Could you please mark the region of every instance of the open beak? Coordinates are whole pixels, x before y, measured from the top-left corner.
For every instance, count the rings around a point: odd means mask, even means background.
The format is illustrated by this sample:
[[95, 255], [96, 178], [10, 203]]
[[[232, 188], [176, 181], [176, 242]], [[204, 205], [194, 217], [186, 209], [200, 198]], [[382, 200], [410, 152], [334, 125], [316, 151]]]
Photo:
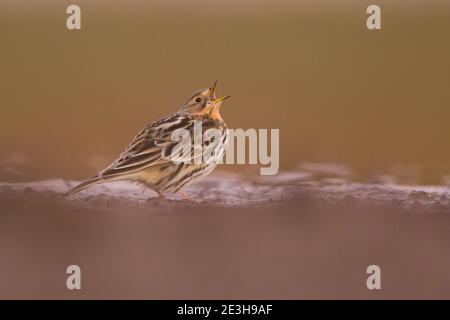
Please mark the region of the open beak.
[[226, 96], [219, 98], [214, 99], [213, 102], [215, 104], [223, 101], [231, 97], [229, 94], [228, 96]]
[[209, 95], [209, 97], [214, 104], [220, 103], [221, 102], [231, 97], [232, 96], [225, 96], [220, 98], [216, 98], [215, 96], [215, 92], [217, 85], [219, 79], [217, 79], [214, 83], [210, 90]]
[[209, 98], [212, 100], [216, 99], [215, 98], [215, 92], [219, 78], [218, 80], [217, 78], [210, 90], [209, 94]]

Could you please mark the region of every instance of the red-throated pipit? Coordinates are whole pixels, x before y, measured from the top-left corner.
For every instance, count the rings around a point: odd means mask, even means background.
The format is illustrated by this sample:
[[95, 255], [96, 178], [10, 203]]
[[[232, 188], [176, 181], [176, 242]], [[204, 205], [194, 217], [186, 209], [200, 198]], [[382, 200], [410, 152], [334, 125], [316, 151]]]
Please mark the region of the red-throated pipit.
[[[230, 96], [216, 98], [215, 92], [217, 80], [212, 87], [199, 90], [190, 97], [178, 111], [148, 125], [135, 137], [122, 154], [109, 166], [90, 179], [83, 182], [69, 191], [68, 195], [73, 194], [93, 185], [112, 181], [127, 180], [140, 182], [157, 192], [161, 196], [164, 191], [175, 193], [184, 187], [207, 175], [215, 168], [222, 158], [228, 143], [228, 133], [226, 125], [219, 112], [222, 102]], [[183, 130], [189, 134], [189, 152], [180, 151], [180, 141], [173, 139], [173, 132]], [[173, 157], [174, 149], [184, 156], [175, 161]], [[200, 123], [200, 145], [194, 141], [199, 127]], [[212, 135], [205, 134], [213, 131]]]

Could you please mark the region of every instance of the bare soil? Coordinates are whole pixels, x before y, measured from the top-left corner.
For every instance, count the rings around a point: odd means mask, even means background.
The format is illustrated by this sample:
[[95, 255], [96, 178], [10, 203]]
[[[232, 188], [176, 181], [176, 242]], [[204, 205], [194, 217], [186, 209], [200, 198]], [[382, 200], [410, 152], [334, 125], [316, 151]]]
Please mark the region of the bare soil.
[[[195, 201], [185, 201], [174, 195], [167, 202], [131, 183], [120, 182], [97, 186], [69, 198], [63, 195], [76, 181], [51, 180], [28, 183], [0, 183], [0, 298], [51, 298], [74, 299], [80, 298], [207, 299], [232, 299], [374, 298], [450, 298], [450, 189], [446, 186], [408, 186], [384, 182], [360, 183], [352, 182], [345, 172], [330, 174], [308, 170], [299, 170], [272, 177], [254, 177], [217, 173], [187, 190]], [[66, 290], [66, 267], [73, 264], [80, 265], [82, 272], [82, 291]], [[373, 264], [380, 265], [382, 272], [382, 290], [369, 291], [366, 286], [366, 268]]]

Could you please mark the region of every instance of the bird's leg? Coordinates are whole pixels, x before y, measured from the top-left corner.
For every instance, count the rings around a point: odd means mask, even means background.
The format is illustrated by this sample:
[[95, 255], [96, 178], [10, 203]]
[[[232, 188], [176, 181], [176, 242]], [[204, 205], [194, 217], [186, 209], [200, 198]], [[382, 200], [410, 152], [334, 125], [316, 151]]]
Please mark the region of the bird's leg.
[[[159, 191], [155, 189], [150, 185], [144, 182], [141, 182], [141, 183], [143, 187], [143, 191], [144, 193], [147, 188], [152, 190], [158, 194], [158, 199], [161, 199], [165, 201], [168, 201], [168, 199]], [[151, 200], [155, 197], [152, 197], [147, 200]]]
[[165, 200], [163, 201], [168, 201], [168, 200], [165, 195], [161, 192], [156, 190], [154, 190], [158, 195], [160, 199]]

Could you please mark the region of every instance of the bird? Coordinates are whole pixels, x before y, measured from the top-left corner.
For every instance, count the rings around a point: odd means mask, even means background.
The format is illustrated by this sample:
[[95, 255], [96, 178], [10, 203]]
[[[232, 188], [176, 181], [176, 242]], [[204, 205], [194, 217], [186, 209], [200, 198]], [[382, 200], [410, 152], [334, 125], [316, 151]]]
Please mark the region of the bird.
[[[220, 112], [222, 102], [231, 96], [216, 97], [215, 93], [218, 81], [217, 79], [210, 87], [198, 90], [183, 104], [179, 110], [147, 125], [136, 135], [122, 153], [107, 167], [91, 178], [86, 180], [69, 190], [66, 195], [70, 196], [94, 185], [115, 181], [121, 181], [125, 180], [137, 182], [154, 191], [162, 198], [167, 200], [164, 193], [180, 194], [184, 199], [193, 200], [190, 196], [181, 190], [209, 174], [221, 161], [229, 142], [229, 132]], [[183, 156], [178, 159], [174, 159], [173, 155], [179, 141], [173, 139], [174, 132], [181, 129], [188, 133], [192, 144], [188, 153], [183, 150]], [[201, 126], [201, 144], [193, 143], [199, 122]], [[213, 128], [214, 135], [208, 138], [204, 133]]]

